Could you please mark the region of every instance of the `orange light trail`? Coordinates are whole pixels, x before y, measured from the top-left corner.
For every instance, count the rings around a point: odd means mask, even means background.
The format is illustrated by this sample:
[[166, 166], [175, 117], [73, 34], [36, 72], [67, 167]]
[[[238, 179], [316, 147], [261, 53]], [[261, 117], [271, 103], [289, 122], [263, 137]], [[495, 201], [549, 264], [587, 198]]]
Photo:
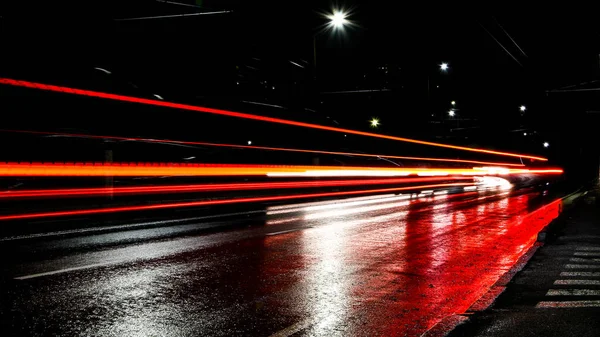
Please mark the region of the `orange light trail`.
[[468, 147], [418, 140], [374, 133], [308, 123], [251, 114], [191, 105], [120, 95], [87, 90], [77, 89], [59, 86], [5, 78], [0, 78], [0, 84], [45, 90], [113, 100], [134, 103], [164, 107], [211, 114], [254, 120], [286, 125], [337, 132], [391, 140], [452, 149], [496, 155], [547, 161], [547, 159], [542, 157]]
[[278, 201], [285, 200], [342, 196], [363, 194], [393, 192], [397, 191], [408, 190], [438, 188], [473, 185], [469, 183], [448, 183], [444, 184], [438, 184], [404, 187], [379, 189], [352, 191], [300, 194], [277, 196], [253, 197], [229, 199], [201, 201], [172, 203], [148, 205], [115, 207], [79, 210], [61, 211], [33, 213], [10, 215], [4, 215], [0, 216], [0, 221], [7, 220], [18, 220], [78, 215], [86, 215], [110, 213], [136, 211], [166, 209], [188, 207], [193, 207], [257, 202]]
[[111, 187], [83, 188], [59, 189], [46, 189], [11, 191], [6, 191], [0, 194], [0, 199], [26, 198], [43, 197], [71, 197], [113, 195], [149, 194], [168, 193], [212, 192], [219, 191], [263, 190], [272, 189], [286, 189], [351, 186], [357, 186], [391, 184], [418, 183], [432, 182], [448, 180], [472, 180], [472, 177], [462, 177], [430, 177], [387, 179], [351, 180], [309, 181], [275, 182], [241, 183], [207, 184], [171, 185], [157, 186]]
[[27, 134], [48, 135], [57, 135], [69, 137], [87, 138], [94, 139], [105, 139], [123, 141], [130, 141], [154, 143], [166, 143], [182, 145], [192, 145], [203, 146], [224, 147], [246, 149], [293, 152], [324, 154], [365, 157], [426, 161], [449, 162], [489, 165], [500, 166], [523, 167], [526, 165], [519, 163], [491, 162], [483, 161], [454, 159], [402, 156], [375, 154], [369, 154], [346, 152], [299, 149], [245, 145], [228, 144], [204, 142], [145, 138], [96, 135], [79, 134], [73, 133], [60, 133], [37, 131], [13, 130], [6, 130], [0, 129], [0, 132], [23, 133]]
[[561, 174], [563, 169], [514, 169], [489, 167], [466, 169], [442, 168], [388, 168], [337, 166], [308, 166], [213, 164], [157, 163], [115, 163], [89, 162], [82, 163], [0, 163], [0, 176], [15, 176], [90, 177], [115, 176], [127, 177], [136, 176], [257, 176], [284, 177], [321, 177], [378, 176], [406, 176], [411, 175], [426, 176], [473, 175], [501, 175], [524, 174]]

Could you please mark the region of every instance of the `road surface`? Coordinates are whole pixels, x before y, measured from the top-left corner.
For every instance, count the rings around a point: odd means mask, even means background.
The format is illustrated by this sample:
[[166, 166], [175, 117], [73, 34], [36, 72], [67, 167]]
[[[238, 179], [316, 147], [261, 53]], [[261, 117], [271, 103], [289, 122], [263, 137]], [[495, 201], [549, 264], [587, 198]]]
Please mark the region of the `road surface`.
[[23, 336], [59, 335], [70, 336], [364, 336], [418, 336], [452, 314], [464, 312], [496, 282], [535, 241], [537, 232], [557, 214], [558, 205], [542, 208], [532, 216], [528, 214], [551, 201], [538, 192], [514, 193], [498, 191], [491, 194], [468, 192], [456, 195], [387, 195], [273, 206], [262, 212], [244, 214], [223, 219], [217, 217], [179, 223], [135, 224], [110, 229], [90, 227], [86, 229], [1, 238], [0, 245], [4, 259], [1, 272], [2, 297], [0, 311], [3, 334]]

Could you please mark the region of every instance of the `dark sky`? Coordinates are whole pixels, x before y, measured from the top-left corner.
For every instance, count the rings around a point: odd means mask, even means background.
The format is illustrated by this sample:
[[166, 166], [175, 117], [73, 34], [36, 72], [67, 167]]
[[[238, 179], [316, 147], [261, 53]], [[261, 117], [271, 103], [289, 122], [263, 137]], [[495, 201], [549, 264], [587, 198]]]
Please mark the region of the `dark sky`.
[[[390, 6], [388, 1], [348, 1], [335, 5], [325, 1], [180, 1], [187, 4], [202, 3], [203, 9], [148, 0], [71, 3], [49, 2], [38, 4], [21, 1], [14, 5], [0, 4], [0, 26], [5, 51], [0, 58], [0, 72], [5, 76], [145, 96], [158, 93], [172, 100], [278, 115], [318, 122], [328, 116], [347, 127], [367, 129], [369, 119], [375, 115], [382, 120], [380, 132], [430, 139], [446, 138], [453, 142], [483, 145], [499, 148], [518, 148], [538, 152], [541, 139], [559, 140], [564, 137], [564, 126], [568, 125], [568, 133], [577, 135], [579, 126], [585, 123], [585, 112], [596, 105], [595, 94], [545, 94], [546, 90], [599, 79], [599, 27], [592, 8], [569, 8], [475, 7], [435, 4]], [[330, 12], [332, 8], [346, 8], [353, 25], [342, 34], [324, 31], [316, 35], [317, 79], [312, 78], [313, 36], [327, 20], [320, 13]], [[232, 13], [146, 20], [118, 21], [125, 18], [192, 13], [227, 10]], [[446, 114], [451, 100], [458, 101], [458, 117], [450, 121]], [[240, 104], [242, 100], [277, 105], [283, 108], [261, 108]], [[375, 93], [322, 94], [326, 92], [366, 90], [381, 90]], [[93, 67], [108, 69], [114, 74], [108, 80]], [[448, 62], [451, 70], [446, 74], [439, 73], [438, 64]], [[521, 139], [522, 132], [517, 130], [539, 133], [534, 138]], [[528, 106], [527, 114], [523, 117], [517, 109], [522, 103]], [[564, 114], [565, 106], [573, 110]], [[429, 101], [427, 91], [429, 77]]]

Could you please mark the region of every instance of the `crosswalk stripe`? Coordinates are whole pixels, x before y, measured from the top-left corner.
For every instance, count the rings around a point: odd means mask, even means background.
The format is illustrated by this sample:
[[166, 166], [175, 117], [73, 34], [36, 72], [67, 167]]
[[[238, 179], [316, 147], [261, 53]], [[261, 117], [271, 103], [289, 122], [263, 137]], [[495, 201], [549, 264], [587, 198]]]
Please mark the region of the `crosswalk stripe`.
[[563, 302], [545, 301], [539, 302], [536, 306], [536, 308], [568, 308], [591, 307], [600, 307], [600, 300], [591, 300], [589, 301], [561, 301]]
[[600, 269], [600, 265], [591, 265], [573, 264], [568, 264], [564, 266], [569, 269]]
[[600, 252], [575, 252], [574, 255], [577, 256], [585, 256], [596, 257], [600, 257]]
[[600, 296], [600, 290], [584, 289], [551, 289], [547, 292], [546, 296]]
[[581, 280], [572, 279], [568, 280], [556, 280], [553, 285], [600, 285], [600, 280]]
[[560, 275], [562, 277], [600, 277], [600, 272], [561, 272]]
[[600, 262], [600, 258], [572, 258], [571, 257], [570, 262], [585, 262], [583, 263], [592, 262]]

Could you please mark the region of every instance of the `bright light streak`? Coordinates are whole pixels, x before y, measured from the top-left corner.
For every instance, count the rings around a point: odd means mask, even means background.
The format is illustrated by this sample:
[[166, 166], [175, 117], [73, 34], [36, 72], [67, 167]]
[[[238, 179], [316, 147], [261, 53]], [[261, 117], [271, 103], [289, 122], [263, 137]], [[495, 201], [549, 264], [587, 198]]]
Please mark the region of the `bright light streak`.
[[471, 184], [465, 183], [450, 183], [448, 184], [439, 184], [419, 186], [404, 187], [380, 189], [355, 191], [331, 192], [321, 193], [301, 194], [278, 196], [255, 197], [200, 201], [171, 203], [135, 206], [111, 207], [92, 209], [60, 211], [33, 213], [9, 215], [4, 215], [0, 216], [0, 221], [5, 220], [18, 220], [79, 215], [87, 215], [113, 213], [119, 212], [142, 211], [177, 208], [188, 207], [194, 207], [243, 203], [289, 200], [295, 199], [329, 197], [350, 195], [391, 192], [411, 189], [430, 188], [442, 188], [456, 186], [465, 186]]
[[443, 169], [405, 168], [393, 168], [334, 166], [253, 165], [229, 164], [162, 163], [98, 163], [0, 163], [0, 176], [33, 176], [37, 177], [46, 176], [90, 177], [117, 176], [125, 177], [130, 176], [258, 176], [281, 177], [318, 177], [381, 176], [406, 176], [410, 175], [429, 176], [462, 175], [470, 176], [474, 175], [519, 174], [561, 174], [563, 169], [538, 169], [534, 170], [524, 169], [492, 168], [457, 169], [451, 168]]
[[523, 167], [523, 163], [513, 163], [493, 162], [470, 160], [435, 158], [385, 155], [381, 154], [370, 154], [347, 152], [326, 151], [272, 147], [258, 146], [251, 146], [231, 144], [201, 142], [160, 139], [140, 138], [99, 135], [94, 135], [67, 133], [60, 133], [33, 131], [11, 130], [4, 130], [0, 129], [0, 132], [6, 132], [32, 134], [45, 135], [58, 135], [66, 137], [75, 137], [95, 139], [122, 141], [132, 141], [152, 143], [167, 144], [195, 145], [204, 146], [223, 147], [247, 149], [258, 150], [281, 151], [303, 153], [312, 153], [334, 155], [351, 156], [377, 158], [399, 159], [425, 161], [446, 162], [452, 162], [499, 166]]
[[[241, 183], [205, 184], [150, 186], [122, 187], [72, 188], [74, 189], [44, 189], [15, 191], [13, 190], [0, 193], [0, 199], [47, 197], [90, 197], [108, 195], [122, 195], [143, 194], [209, 192], [224, 191], [261, 190], [329, 187], [350, 186], [359, 186], [416, 183], [435, 182], [450, 180], [447, 178], [404, 178], [400, 179], [339, 180], [325, 181], [273, 182]], [[452, 180], [468, 180], [473, 181], [471, 177], [453, 177]]]
[[340, 200], [313, 203], [299, 204], [305, 206], [299, 207], [293, 207], [299, 205], [285, 205], [290, 207], [279, 209], [268, 208], [267, 215], [274, 215], [301, 212], [312, 212], [330, 209], [343, 208], [368, 205], [368, 204], [385, 203], [400, 200], [409, 199], [410, 196], [399, 195], [401, 196], [392, 195], [381, 198], [364, 198], [366, 199], [355, 198]]
[[495, 177], [487, 176], [485, 177], [474, 177], [474, 179], [478, 185], [482, 188], [488, 188], [497, 187], [503, 190], [507, 190], [512, 188], [513, 186], [509, 181], [505, 179], [500, 177]]
[[513, 157], [547, 161], [547, 159], [542, 157], [475, 148], [425, 141], [361, 131], [321, 125], [263, 116], [231, 111], [163, 101], [99, 92], [38, 83], [4, 78], [0, 78], [0, 84], [10, 85], [29, 88], [93, 97], [113, 100], [185, 110], [203, 113], [240, 118], [301, 127], [338, 132], [411, 143], [474, 152]]

